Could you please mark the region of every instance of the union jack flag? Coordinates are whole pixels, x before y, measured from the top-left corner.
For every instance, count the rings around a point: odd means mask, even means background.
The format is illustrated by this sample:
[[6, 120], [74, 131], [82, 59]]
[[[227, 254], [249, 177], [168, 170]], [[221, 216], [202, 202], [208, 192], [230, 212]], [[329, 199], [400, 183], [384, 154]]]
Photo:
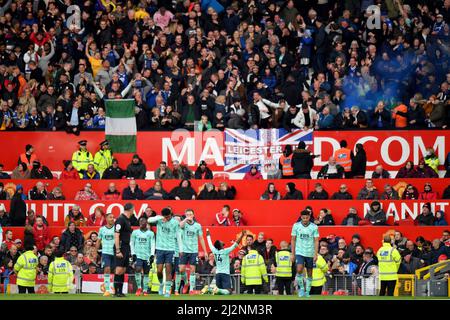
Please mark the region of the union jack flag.
[[249, 171], [251, 165], [255, 164], [261, 167], [261, 171], [264, 172], [265, 166], [273, 163], [277, 164], [285, 145], [292, 145], [295, 149], [300, 141], [304, 141], [308, 145], [313, 144], [313, 130], [297, 130], [290, 132], [283, 129], [278, 129], [240, 130], [226, 129], [225, 134], [224, 171], [232, 173], [244, 173]]

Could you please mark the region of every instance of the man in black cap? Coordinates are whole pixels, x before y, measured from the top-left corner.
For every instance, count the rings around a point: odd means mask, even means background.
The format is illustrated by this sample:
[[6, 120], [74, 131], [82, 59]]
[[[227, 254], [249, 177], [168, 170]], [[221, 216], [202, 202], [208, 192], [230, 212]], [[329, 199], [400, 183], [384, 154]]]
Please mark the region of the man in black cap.
[[117, 159], [113, 159], [112, 161], [112, 165], [105, 170], [101, 178], [102, 179], [121, 179], [125, 177], [126, 175], [126, 171], [119, 167], [119, 163]]
[[48, 167], [41, 165], [40, 161], [39, 160], [35, 160], [34, 162], [33, 160], [33, 167], [31, 170], [30, 178], [33, 179], [53, 179], [53, 175], [49, 169]]
[[110, 149], [108, 140], [105, 140], [100, 143], [100, 150], [95, 154], [94, 159], [94, 165], [95, 169], [99, 172], [101, 178], [103, 175], [104, 171], [112, 165], [113, 157], [112, 151]]
[[213, 175], [212, 171], [208, 168], [206, 163], [203, 159], [201, 162], [200, 160], [199, 167], [196, 169], [195, 174], [195, 179], [203, 179], [201, 180], [208, 179], [213, 179]]
[[92, 154], [88, 151], [86, 147], [87, 145], [87, 140], [82, 140], [78, 142], [79, 146], [79, 150], [74, 152], [72, 158], [72, 162], [73, 166], [79, 173], [81, 180], [83, 177], [84, 173], [87, 169], [89, 164], [93, 164], [93, 158]]
[[22, 164], [20, 163], [25, 163], [27, 166], [29, 171], [30, 170], [33, 168], [33, 163], [37, 158], [36, 154], [34, 154], [34, 149], [32, 145], [28, 144], [27, 144], [25, 148], [26, 152], [22, 154], [20, 154], [18, 161], [18, 165]]
[[132, 230], [130, 219], [134, 212], [134, 205], [130, 203], [126, 203], [124, 206], [124, 212], [116, 219], [115, 226], [114, 248], [115, 250], [115, 263], [116, 267], [115, 270], [114, 285], [115, 293], [116, 297], [123, 297], [125, 296], [122, 291], [123, 289], [124, 275], [126, 270], [130, 263], [131, 254], [130, 241]]

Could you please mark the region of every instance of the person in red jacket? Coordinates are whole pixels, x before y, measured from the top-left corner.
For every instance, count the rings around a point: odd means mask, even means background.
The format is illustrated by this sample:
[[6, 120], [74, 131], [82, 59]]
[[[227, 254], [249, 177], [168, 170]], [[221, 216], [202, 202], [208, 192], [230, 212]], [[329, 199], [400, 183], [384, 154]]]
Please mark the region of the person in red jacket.
[[41, 216], [37, 216], [36, 221], [33, 227], [33, 235], [35, 243], [36, 246], [39, 252], [44, 252], [45, 246], [49, 244], [50, 243], [49, 232], [48, 227], [45, 225], [43, 220]]
[[224, 205], [221, 211], [222, 212], [217, 213], [216, 215], [216, 219], [217, 225], [222, 226], [230, 226], [231, 224], [230, 217], [230, 208], [228, 205]]
[[430, 183], [425, 183], [424, 187], [424, 191], [420, 193], [419, 198], [421, 200], [437, 200], [438, 197], [437, 192], [432, 191], [432, 188]]
[[97, 207], [92, 215], [90, 215], [87, 224], [89, 226], [96, 226], [98, 227], [106, 225], [106, 220], [104, 211], [99, 207]]
[[61, 174], [60, 177], [60, 179], [73, 179], [78, 180], [80, 179], [78, 171], [73, 167], [72, 161], [68, 160], [66, 160], [62, 163], [64, 163], [64, 169]]
[[257, 165], [252, 165], [250, 169], [251, 170], [247, 172], [244, 177], [243, 180], [258, 180], [263, 179], [262, 175], [258, 170]]

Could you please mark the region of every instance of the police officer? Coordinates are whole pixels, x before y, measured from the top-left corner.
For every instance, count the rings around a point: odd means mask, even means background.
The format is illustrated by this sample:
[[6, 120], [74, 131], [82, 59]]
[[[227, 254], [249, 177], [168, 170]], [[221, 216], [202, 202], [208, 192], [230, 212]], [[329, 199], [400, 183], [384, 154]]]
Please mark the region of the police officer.
[[328, 265], [326, 261], [322, 256], [323, 255], [318, 254], [317, 257], [317, 261], [314, 263], [313, 268], [312, 279], [311, 286], [310, 295], [321, 295], [323, 286], [326, 282], [326, 280], [325, 276], [329, 269]]
[[247, 292], [250, 293], [260, 294], [262, 290], [262, 286], [263, 282], [268, 283], [268, 278], [266, 268], [263, 257], [258, 253], [258, 251], [250, 247], [247, 255], [243, 258], [241, 270], [241, 282], [245, 285], [248, 290]]
[[288, 244], [285, 240], [280, 243], [280, 250], [276, 252], [275, 256], [276, 276], [276, 287], [279, 295], [283, 295], [285, 291], [287, 295], [291, 295], [292, 271], [292, 262], [290, 258], [291, 253], [288, 248]]
[[37, 250], [36, 246], [28, 244], [25, 248], [26, 251], [19, 257], [14, 267], [14, 271], [17, 275], [17, 281], [18, 289], [20, 294], [29, 293], [35, 293], [34, 289], [38, 263]]
[[71, 263], [63, 257], [64, 251], [58, 249], [55, 254], [55, 260], [50, 263], [48, 273], [48, 283], [49, 291], [55, 293], [68, 293], [72, 287], [74, 278], [73, 269]]
[[398, 276], [397, 272], [401, 263], [401, 256], [397, 249], [391, 246], [391, 239], [389, 235], [385, 235], [383, 241], [382, 247], [378, 250], [377, 255], [379, 267], [380, 289], [380, 296], [393, 296]]
[[87, 140], [82, 140], [78, 142], [79, 146], [79, 150], [74, 152], [72, 156], [72, 164], [74, 168], [78, 171], [81, 179], [83, 178], [84, 173], [87, 169], [89, 164], [93, 164], [93, 158], [92, 154], [88, 151], [86, 147], [87, 145]]
[[113, 156], [112, 152], [109, 147], [109, 142], [106, 140], [100, 143], [100, 150], [95, 154], [94, 159], [94, 165], [95, 169], [99, 172], [101, 178], [103, 175], [104, 171], [112, 165], [113, 160]]
[[132, 260], [130, 244], [130, 240], [132, 232], [133, 231], [131, 225], [130, 219], [134, 212], [134, 205], [130, 203], [126, 203], [124, 207], [124, 211], [117, 219], [115, 223], [115, 247], [114, 245], [115, 253], [115, 266], [116, 264], [114, 281], [115, 295], [117, 297], [123, 297], [125, 296], [122, 291], [123, 287], [124, 277], [126, 270]]

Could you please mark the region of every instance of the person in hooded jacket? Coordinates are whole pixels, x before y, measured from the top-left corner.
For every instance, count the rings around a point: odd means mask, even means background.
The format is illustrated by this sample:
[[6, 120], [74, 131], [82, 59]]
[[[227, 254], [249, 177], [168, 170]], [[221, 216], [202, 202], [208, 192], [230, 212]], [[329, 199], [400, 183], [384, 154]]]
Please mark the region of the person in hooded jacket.
[[419, 198], [419, 200], [425, 200], [429, 201], [432, 200], [437, 200], [438, 197], [437, 192], [433, 192], [432, 189], [432, 187], [430, 183], [425, 183], [424, 187], [424, 191], [420, 193]]
[[171, 190], [170, 195], [172, 199], [179, 200], [195, 200], [197, 195], [196, 194], [195, 190], [192, 188], [191, 183], [190, 181], [185, 179], [180, 182], [179, 186], [176, 187]]
[[200, 200], [217, 200], [218, 198], [217, 192], [213, 183], [206, 183], [204, 186], [204, 187], [200, 192], [197, 199]]
[[311, 179], [311, 171], [313, 167], [313, 159], [314, 157], [309, 150], [306, 150], [306, 145], [304, 141], [300, 141], [296, 150], [294, 150], [291, 163], [293, 170], [295, 178], [300, 179], [302, 178], [307, 179]]
[[64, 251], [65, 252], [69, 252], [71, 247], [74, 246], [78, 249], [78, 252], [81, 252], [83, 250], [84, 240], [83, 234], [79, 228], [77, 228], [74, 222], [69, 222], [67, 229], [63, 232], [61, 238], [60, 242], [59, 249]]
[[133, 156], [132, 161], [127, 167], [126, 172], [126, 176], [127, 178], [140, 179], [145, 179], [146, 173], [146, 167], [141, 158], [136, 154], [134, 155]]
[[53, 179], [53, 175], [47, 166], [42, 166], [40, 162], [38, 160], [34, 160], [36, 161], [33, 161], [33, 167], [31, 170], [30, 178], [33, 179]]
[[258, 169], [257, 165], [251, 165], [250, 169], [244, 176], [243, 180], [261, 180], [263, 179], [262, 175], [258, 170]]
[[418, 173], [417, 172], [412, 161], [407, 161], [404, 167], [401, 168], [397, 173], [396, 178], [417, 178]]
[[206, 163], [203, 159], [202, 161], [200, 161], [199, 165], [195, 172], [194, 177], [196, 179], [213, 179], [213, 175], [212, 171], [208, 168]]
[[10, 202], [10, 211], [9, 215], [11, 223], [11, 226], [24, 226], [26, 221], [26, 205], [24, 200], [23, 189], [22, 185], [18, 184], [16, 188], [16, 191]]
[[280, 194], [275, 188], [275, 187], [274, 183], [269, 183], [267, 189], [262, 195], [260, 198], [260, 200], [279, 200], [281, 199], [281, 195]]
[[436, 211], [434, 223], [435, 226], [447, 226], [448, 224], [446, 220], [445, 219], [445, 215], [444, 211], [440, 210], [439, 210], [437, 211]]
[[417, 176], [415, 177], [420, 178], [437, 178], [439, 177], [435, 170], [434, 170], [429, 166], [428, 166], [423, 158], [419, 160], [419, 163], [417, 167], [416, 168]]
[[283, 196], [283, 200], [303, 200], [303, 195], [301, 191], [296, 189], [296, 186], [294, 182], [290, 182], [286, 184], [286, 191], [287, 191], [284, 197]]
[[347, 216], [343, 219], [342, 224], [342, 225], [351, 226], [357, 226], [361, 220], [362, 219], [358, 216], [356, 208], [350, 207]]
[[69, 212], [65, 219], [65, 225], [68, 226], [73, 222], [77, 227], [81, 226], [85, 226], [87, 221], [83, 214], [82, 213], [80, 208], [78, 205], [74, 205], [69, 211]]
[[377, 201], [373, 201], [370, 206], [370, 208], [366, 214], [365, 216], [365, 220], [367, 220], [373, 225], [386, 225], [387, 217], [386, 219], [386, 214], [381, 207], [381, 203]]
[[352, 165], [351, 166], [351, 174], [353, 178], [358, 178], [363, 179], [365, 176], [366, 171], [367, 159], [366, 153], [362, 144], [358, 143], [355, 147], [356, 151], [355, 155], [351, 154]]

